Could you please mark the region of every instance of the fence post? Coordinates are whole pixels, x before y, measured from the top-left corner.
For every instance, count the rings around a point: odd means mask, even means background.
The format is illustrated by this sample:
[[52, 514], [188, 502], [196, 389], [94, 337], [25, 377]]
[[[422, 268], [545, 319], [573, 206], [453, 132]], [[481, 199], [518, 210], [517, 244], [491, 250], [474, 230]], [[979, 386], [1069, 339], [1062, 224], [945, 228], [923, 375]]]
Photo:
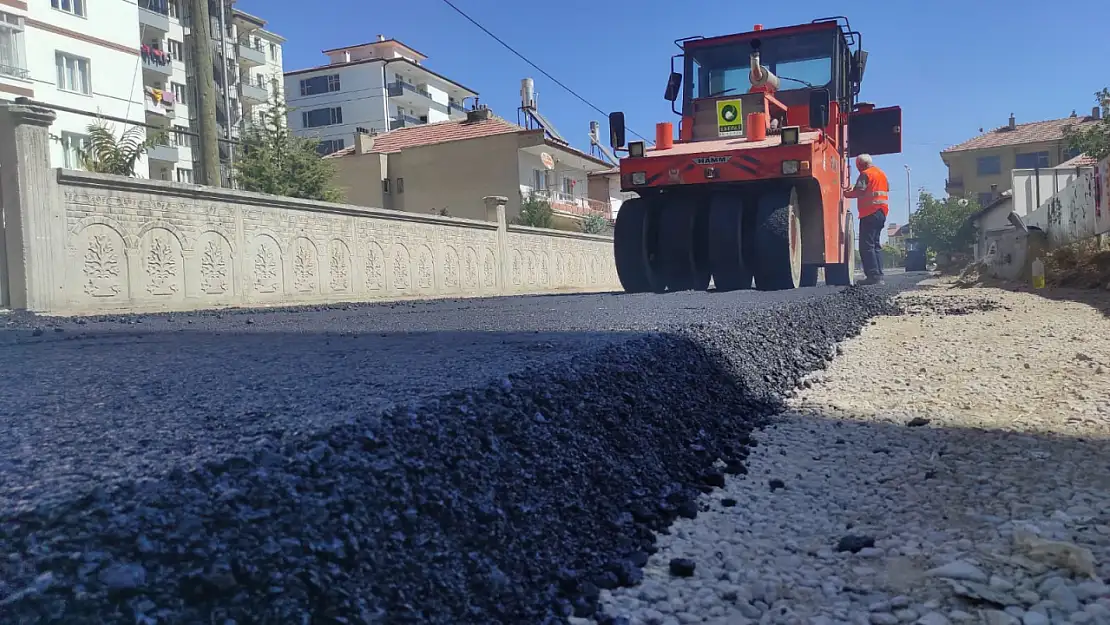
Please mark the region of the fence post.
[[55, 173], [51, 165], [49, 128], [57, 116], [53, 110], [28, 105], [4, 104], [0, 106], [0, 170], [5, 242], [8, 296], [11, 308], [42, 312], [50, 311], [61, 295], [64, 284], [64, 268], [66, 229], [64, 208]]
[[487, 196], [483, 198], [486, 207], [487, 220], [497, 222], [498, 282], [498, 292], [502, 294], [508, 292], [511, 260], [509, 256], [507, 234], [506, 207], [508, 198], [504, 196]]

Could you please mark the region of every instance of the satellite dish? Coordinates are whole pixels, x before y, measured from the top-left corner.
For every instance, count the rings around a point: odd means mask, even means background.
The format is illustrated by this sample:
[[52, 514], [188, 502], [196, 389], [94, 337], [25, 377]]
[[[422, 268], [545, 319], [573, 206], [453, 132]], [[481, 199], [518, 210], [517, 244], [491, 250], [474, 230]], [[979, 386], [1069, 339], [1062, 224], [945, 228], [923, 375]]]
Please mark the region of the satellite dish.
[[542, 163], [546, 169], [550, 170], [554, 169], [555, 164], [553, 159], [551, 155], [545, 151], [540, 154], [540, 158]]
[[961, 207], [966, 207], [969, 203], [967, 199], [963, 198], [962, 198], [957, 201], [957, 204]]

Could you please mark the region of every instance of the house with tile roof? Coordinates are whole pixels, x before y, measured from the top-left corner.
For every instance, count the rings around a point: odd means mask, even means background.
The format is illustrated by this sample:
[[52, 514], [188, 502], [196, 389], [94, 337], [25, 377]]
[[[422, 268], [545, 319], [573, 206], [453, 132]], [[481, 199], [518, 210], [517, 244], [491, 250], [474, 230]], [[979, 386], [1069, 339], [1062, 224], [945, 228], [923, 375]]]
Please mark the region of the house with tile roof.
[[1099, 122], [1100, 110], [1096, 107], [1089, 116], [1079, 117], [1074, 111], [1070, 117], [1018, 124], [1012, 114], [1007, 124], [981, 134], [944, 150], [940, 154], [949, 171], [946, 188], [949, 195], [976, 198], [984, 207], [1012, 187], [1011, 172], [1016, 169], [1040, 169], [1058, 166], [1080, 156], [1077, 152], [1068, 148], [1064, 135], [1065, 127], [1079, 128]]
[[511, 221], [519, 217], [523, 200], [533, 194], [549, 201], [556, 213], [556, 227], [577, 231], [584, 216], [594, 214], [610, 217], [610, 204], [588, 197], [589, 174], [612, 169], [610, 163], [551, 137], [542, 129], [527, 129], [494, 115], [490, 109], [482, 107], [468, 112], [465, 119], [403, 127], [380, 134], [361, 132], [352, 133], [352, 145], [324, 156], [336, 166], [338, 184], [351, 204], [413, 212], [446, 214], [455, 217], [485, 220], [486, 212], [483, 196], [507, 196], [506, 217]]

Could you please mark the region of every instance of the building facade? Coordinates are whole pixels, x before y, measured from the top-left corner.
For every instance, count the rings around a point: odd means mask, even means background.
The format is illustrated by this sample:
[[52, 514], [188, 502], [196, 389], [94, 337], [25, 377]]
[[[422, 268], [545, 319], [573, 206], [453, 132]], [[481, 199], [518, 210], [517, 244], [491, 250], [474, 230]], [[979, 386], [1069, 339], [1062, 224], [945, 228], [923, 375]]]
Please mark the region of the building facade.
[[985, 206], [1011, 188], [1013, 169], [1040, 169], [1054, 167], [1079, 156], [1077, 152], [1068, 148], [1064, 135], [1065, 128], [1097, 123], [1100, 113], [1096, 107], [1090, 116], [1080, 117], [1074, 113], [1067, 118], [1018, 124], [1012, 114], [1007, 124], [944, 150], [940, 156], [949, 169], [946, 190], [950, 195], [977, 199], [980, 205]]
[[483, 196], [498, 195], [508, 198], [506, 212], [510, 221], [519, 217], [523, 202], [532, 197], [549, 202], [554, 212], [554, 227], [577, 231], [583, 218], [592, 214], [608, 218], [612, 213], [609, 203], [592, 199], [588, 192], [589, 175], [612, 169], [608, 162], [545, 136], [544, 130], [529, 130], [498, 117], [486, 108], [477, 108], [461, 120], [415, 125], [376, 135], [357, 133], [351, 137], [352, 146], [325, 156], [336, 165], [339, 185], [351, 204], [405, 211], [438, 214], [481, 220], [486, 219]]
[[[137, 176], [192, 183], [196, 140], [175, 131], [197, 132], [195, 66], [191, 51], [191, 23], [187, 0], [139, 0], [135, 3], [80, 0], [0, 0], [0, 101], [24, 97], [58, 108], [51, 149], [52, 166], [79, 169], [78, 148], [88, 140], [88, 128], [100, 116], [117, 137], [137, 123], [155, 142], [136, 166]], [[261, 99], [256, 91], [243, 95], [243, 84], [258, 85], [260, 75], [281, 76], [281, 38], [263, 29], [265, 22], [237, 11], [231, 1], [210, 3], [220, 136], [237, 138], [246, 112]], [[226, 180], [233, 153], [226, 143], [220, 145]], [[249, 32], [259, 32], [261, 55], [246, 36]], [[221, 34], [226, 48], [220, 51]]]
[[477, 97], [478, 93], [425, 67], [425, 56], [401, 42], [379, 35], [377, 41], [348, 47], [325, 50], [327, 65], [287, 72], [284, 81], [286, 100], [290, 110], [288, 121], [295, 134], [320, 140], [320, 154], [328, 154], [351, 146], [352, 137], [360, 130], [369, 134], [382, 133], [410, 126], [465, 119], [467, 111], [472, 105], [465, 101]]

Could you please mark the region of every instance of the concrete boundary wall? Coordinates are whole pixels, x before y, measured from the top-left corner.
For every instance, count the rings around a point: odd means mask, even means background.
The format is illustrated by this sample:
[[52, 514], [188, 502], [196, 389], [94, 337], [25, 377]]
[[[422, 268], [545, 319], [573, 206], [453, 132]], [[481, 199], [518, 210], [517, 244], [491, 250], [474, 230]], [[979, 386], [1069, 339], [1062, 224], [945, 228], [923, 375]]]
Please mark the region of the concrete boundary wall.
[[50, 169], [48, 131], [54, 112], [32, 106], [0, 105], [0, 187], [6, 269], [0, 279], [5, 306], [52, 314], [88, 314], [113, 311], [141, 312], [434, 297], [456, 297], [619, 289], [610, 237], [507, 225], [503, 198], [487, 198], [487, 222], [303, 200], [177, 183]]

